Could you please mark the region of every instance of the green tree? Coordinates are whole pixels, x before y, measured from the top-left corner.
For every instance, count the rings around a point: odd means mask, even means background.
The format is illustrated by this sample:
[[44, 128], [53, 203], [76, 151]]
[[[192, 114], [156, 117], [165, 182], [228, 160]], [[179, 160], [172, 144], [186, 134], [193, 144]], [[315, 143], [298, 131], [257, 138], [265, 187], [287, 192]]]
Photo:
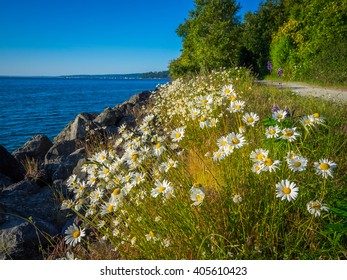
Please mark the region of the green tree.
[[240, 21], [236, 14], [241, 7], [232, 0], [195, 0], [195, 10], [191, 11], [187, 20], [178, 27], [177, 31], [178, 36], [182, 37], [183, 48], [181, 52], [181, 56], [177, 59], [171, 62], [169, 67], [171, 76], [176, 77], [189, 72], [197, 72], [203, 70], [209, 70], [222, 67], [228, 67], [237, 63], [240, 34]]
[[273, 35], [284, 22], [286, 18], [286, 13], [283, 1], [277, 0], [267, 0], [259, 6], [258, 10], [254, 13], [249, 12], [245, 14], [242, 26], [242, 45], [240, 49], [239, 60], [239, 64], [244, 66], [251, 67], [255, 73], [259, 74], [260, 78], [268, 73], [267, 66], [267, 61], [270, 60], [270, 47]]

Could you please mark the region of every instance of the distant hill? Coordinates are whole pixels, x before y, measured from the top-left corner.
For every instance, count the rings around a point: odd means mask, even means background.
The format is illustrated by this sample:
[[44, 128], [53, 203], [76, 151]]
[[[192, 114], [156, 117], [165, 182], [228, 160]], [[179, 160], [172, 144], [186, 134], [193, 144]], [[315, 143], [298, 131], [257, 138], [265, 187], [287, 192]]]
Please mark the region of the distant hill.
[[159, 78], [157, 79], [164, 78], [169, 78], [169, 72], [167, 71], [160, 71], [156, 72], [139, 73], [125, 74], [112, 74], [92, 75], [67, 75], [59, 76], [59, 78], [70, 79], [148, 79]]

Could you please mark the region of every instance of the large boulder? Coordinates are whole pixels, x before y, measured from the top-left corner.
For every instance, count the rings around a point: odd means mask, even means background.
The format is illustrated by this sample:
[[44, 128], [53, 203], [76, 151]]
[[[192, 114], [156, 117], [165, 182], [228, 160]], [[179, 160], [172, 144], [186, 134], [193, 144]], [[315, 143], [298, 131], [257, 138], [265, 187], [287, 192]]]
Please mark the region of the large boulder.
[[35, 159], [40, 162], [43, 162], [45, 156], [48, 151], [53, 145], [51, 141], [47, 136], [41, 134], [33, 136], [28, 142], [27, 142], [21, 147], [14, 151], [12, 154], [16, 159], [19, 162], [23, 162], [26, 158]]
[[39, 251], [39, 247], [48, 243], [49, 239], [59, 233], [66, 221], [59, 221], [60, 217], [58, 208], [54, 199], [55, 195], [50, 187], [41, 187], [34, 181], [24, 180], [15, 184], [5, 187], [0, 194], [0, 245], [0, 259], [5, 259], [9, 258], [18, 259], [37, 259], [42, 258]]
[[87, 156], [84, 148], [80, 148], [69, 155], [62, 161], [53, 175], [52, 178], [53, 181], [60, 180], [66, 180], [72, 174], [74, 169], [80, 160], [85, 159]]
[[54, 144], [47, 153], [45, 157], [45, 167], [44, 167], [46, 174], [47, 179], [48, 183], [54, 181], [52, 180], [54, 173], [58, 170], [60, 165], [65, 161], [67, 157], [78, 149], [80, 148], [77, 140], [67, 140], [69, 141], [65, 141], [59, 142]]
[[0, 173], [10, 178], [15, 182], [17, 182], [23, 179], [24, 177], [24, 169], [22, 165], [1, 145], [0, 146]]
[[86, 113], [81, 113], [76, 116], [76, 118], [67, 125], [54, 139], [54, 143], [65, 141], [80, 139], [84, 139], [85, 138], [87, 134], [89, 129], [91, 129], [95, 127], [94, 123], [91, 121], [97, 116], [96, 114]]

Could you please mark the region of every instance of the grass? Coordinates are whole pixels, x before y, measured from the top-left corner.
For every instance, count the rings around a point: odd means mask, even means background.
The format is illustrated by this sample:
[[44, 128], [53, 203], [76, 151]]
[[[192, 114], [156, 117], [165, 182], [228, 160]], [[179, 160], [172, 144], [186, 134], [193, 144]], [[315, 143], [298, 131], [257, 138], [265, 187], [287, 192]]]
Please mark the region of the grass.
[[[75, 195], [63, 201], [63, 208], [70, 208], [79, 218], [78, 229], [72, 234], [78, 246], [66, 245], [68, 251], [81, 259], [91, 255], [96, 259], [118, 258], [123, 259], [343, 259], [347, 257], [345, 232], [331, 230], [327, 232], [327, 225], [343, 225], [346, 219], [334, 211], [323, 211], [346, 202], [346, 114], [345, 104], [334, 104], [321, 100], [299, 97], [288, 91], [256, 85], [255, 81], [246, 69], [239, 68], [212, 72], [207, 74], [179, 79], [161, 88], [141, 125], [133, 129], [119, 127], [119, 136], [103, 144], [102, 149], [90, 148], [94, 152], [84, 167], [88, 179], [83, 181], [73, 175], [68, 182], [70, 191]], [[279, 138], [269, 139], [265, 137], [266, 128], [277, 125], [282, 130], [295, 127], [300, 134], [291, 141]], [[276, 186], [283, 180], [288, 180], [299, 187], [298, 195], [289, 201], [276, 196]], [[309, 162], [303, 171], [291, 171], [288, 156], [290, 152], [303, 157]], [[273, 120], [272, 111], [274, 105], [284, 110], [287, 106], [289, 114], [283, 121]], [[251, 160], [250, 155], [257, 149], [267, 150], [266, 160]], [[234, 112], [227, 109], [237, 101], [244, 101], [244, 108]], [[260, 119], [253, 123], [250, 117], [243, 119], [246, 112], [255, 113]], [[219, 147], [228, 136], [229, 141], [223, 152]], [[328, 162], [328, 175], [323, 176], [326, 165], [319, 161], [324, 159]], [[252, 171], [256, 162], [262, 167], [258, 174]], [[310, 116], [311, 123], [302, 121], [304, 116]], [[306, 208], [309, 202], [314, 206], [311, 210], [314, 215]], [[226, 155], [227, 146], [232, 153]], [[289, 191], [282, 189], [282, 195]]]

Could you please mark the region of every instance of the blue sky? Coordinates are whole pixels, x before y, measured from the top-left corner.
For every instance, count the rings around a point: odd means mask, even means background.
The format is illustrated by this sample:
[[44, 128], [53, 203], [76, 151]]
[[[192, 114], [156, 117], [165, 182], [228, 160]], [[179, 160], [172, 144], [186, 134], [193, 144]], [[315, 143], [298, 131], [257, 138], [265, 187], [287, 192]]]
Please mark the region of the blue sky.
[[[181, 40], [174, 31], [188, 16], [189, 11], [193, 9], [193, 0], [48, 0], [0, 0], [0, 75], [16, 75], [23, 76], [44, 75], [85, 74], [131, 73], [166, 70], [169, 61], [180, 56]], [[240, 15], [250, 10], [255, 11], [262, 0], [240, 0], [242, 8]]]

